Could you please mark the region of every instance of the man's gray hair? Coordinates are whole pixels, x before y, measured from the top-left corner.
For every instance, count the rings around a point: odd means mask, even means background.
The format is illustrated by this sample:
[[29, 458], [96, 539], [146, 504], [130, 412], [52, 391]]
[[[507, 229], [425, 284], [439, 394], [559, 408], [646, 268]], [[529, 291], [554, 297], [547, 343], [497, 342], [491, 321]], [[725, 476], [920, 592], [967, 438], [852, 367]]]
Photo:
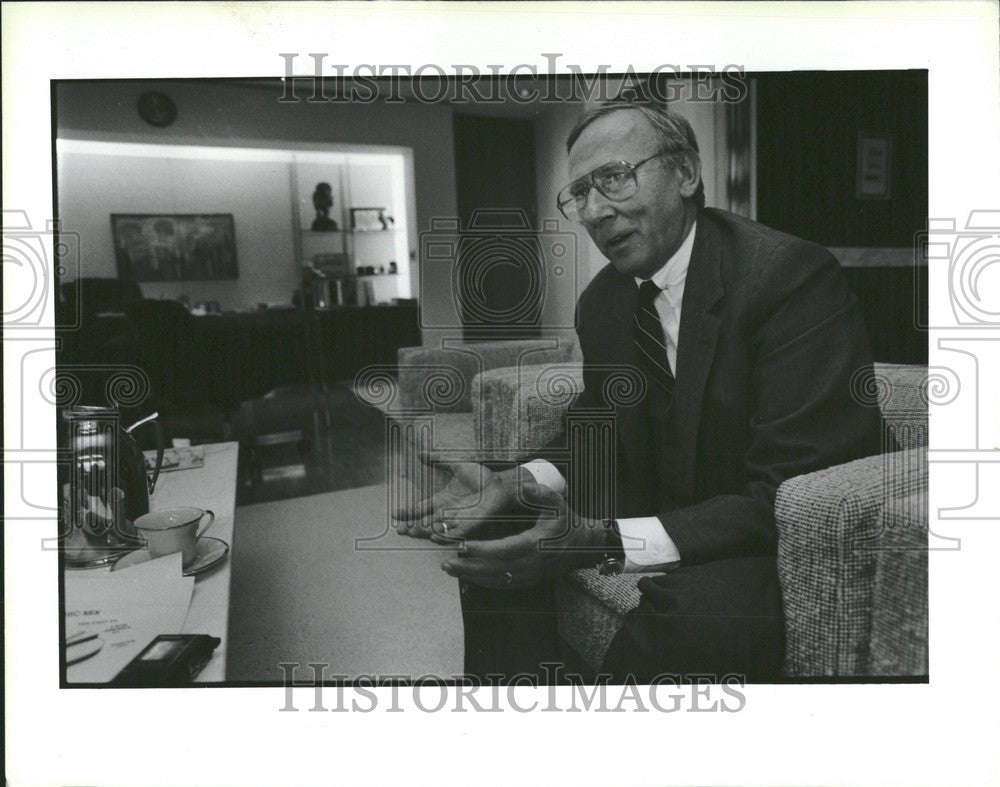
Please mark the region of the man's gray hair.
[[[682, 166], [687, 159], [700, 163], [700, 156], [697, 140], [690, 124], [685, 118], [667, 109], [662, 109], [651, 105], [622, 101], [609, 101], [587, 111], [579, 118], [567, 137], [566, 148], [568, 153], [585, 128], [598, 119], [617, 111], [636, 111], [648, 120], [661, 139], [663, 150], [668, 153], [668, 157], [675, 168]], [[705, 206], [704, 183], [700, 182], [693, 198], [698, 208]]]

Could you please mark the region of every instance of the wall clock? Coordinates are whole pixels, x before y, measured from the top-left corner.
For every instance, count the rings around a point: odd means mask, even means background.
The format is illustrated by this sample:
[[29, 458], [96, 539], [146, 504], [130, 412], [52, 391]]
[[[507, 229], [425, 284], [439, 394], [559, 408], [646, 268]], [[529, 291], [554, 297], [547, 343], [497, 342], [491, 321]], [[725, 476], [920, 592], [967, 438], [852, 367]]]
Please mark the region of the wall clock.
[[177, 119], [177, 107], [173, 100], [166, 94], [156, 91], [149, 91], [140, 95], [137, 105], [140, 117], [146, 122], [155, 127], [161, 128], [169, 126]]

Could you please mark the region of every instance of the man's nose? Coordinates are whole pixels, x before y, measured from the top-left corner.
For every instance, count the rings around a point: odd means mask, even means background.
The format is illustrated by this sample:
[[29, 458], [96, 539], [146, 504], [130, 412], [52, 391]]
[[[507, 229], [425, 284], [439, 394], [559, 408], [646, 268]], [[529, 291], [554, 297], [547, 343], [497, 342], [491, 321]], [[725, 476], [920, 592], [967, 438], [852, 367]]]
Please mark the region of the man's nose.
[[581, 214], [582, 221], [586, 224], [594, 224], [598, 223], [603, 219], [614, 215], [616, 210], [615, 203], [607, 198], [595, 188], [591, 188], [587, 196], [587, 201]]

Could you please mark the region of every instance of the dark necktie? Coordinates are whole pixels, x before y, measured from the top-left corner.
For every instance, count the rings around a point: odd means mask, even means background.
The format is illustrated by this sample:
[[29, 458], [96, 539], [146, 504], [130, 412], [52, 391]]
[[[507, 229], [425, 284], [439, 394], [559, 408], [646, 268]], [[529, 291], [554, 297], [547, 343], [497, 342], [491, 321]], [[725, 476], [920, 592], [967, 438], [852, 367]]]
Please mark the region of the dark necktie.
[[674, 385], [674, 376], [670, 369], [662, 324], [654, 304], [655, 298], [662, 292], [652, 281], [646, 280], [640, 287], [634, 322], [634, 339], [638, 352], [639, 363], [651, 386], [657, 386], [666, 397], [665, 404], [669, 407]]

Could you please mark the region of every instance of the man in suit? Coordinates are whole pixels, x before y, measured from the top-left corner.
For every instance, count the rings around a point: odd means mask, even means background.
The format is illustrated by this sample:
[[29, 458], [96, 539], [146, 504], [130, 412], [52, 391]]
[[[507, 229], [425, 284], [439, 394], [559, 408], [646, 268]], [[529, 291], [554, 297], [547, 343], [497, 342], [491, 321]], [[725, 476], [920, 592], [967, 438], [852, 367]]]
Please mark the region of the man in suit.
[[[823, 248], [722, 211], [705, 209], [698, 146], [689, 124], [676, 114], [639, 104], [619, 103], [599, 106], [582, 117], [567, 139], [570, 184], [559, 195], [559, 206], [568, 219], [580, 221], [609, 262], [584, 291], [578, 302], [578, 335], [583, 356], [585, 389], [573, 412], [614, 414], [615, 487], [596, 491], [586, 477], [567, 491], [563, 472], [542, 458], [503, 472], [453, 465], [451, 483], [435, 496], [400, 512], [402, 532], [464, 543], [442, 568], [477, 588], [464, 600], [467, 630], [473, 634], [474, 671], [530, 669], [538, 658], [555, 658], [551, 581], [569, 568], [601, 562], [605, 571], [650, 571], [639, 582], [642, 599], [610, 646], [603, 669], [619, 679], [651, 680], [656, 674], [741, 674], [753, 681], [779, 676], [783, 654], [783, 619], [776, 565], [775, 493], [785, 479], [875, 453], [880, 449], [881, 424], [877, 410], [862, 405], [852, 393], [872, 367], [862, 319], [834, 257]], [[480, 540], [484, 526], [520, 505], [545, 511], [531, 528], [497, 539]], [[633, 373], [643, 396], [616, 397], [610, 375]], [[471, 506], [458, 521], [441, 521], [444, 508]]]

